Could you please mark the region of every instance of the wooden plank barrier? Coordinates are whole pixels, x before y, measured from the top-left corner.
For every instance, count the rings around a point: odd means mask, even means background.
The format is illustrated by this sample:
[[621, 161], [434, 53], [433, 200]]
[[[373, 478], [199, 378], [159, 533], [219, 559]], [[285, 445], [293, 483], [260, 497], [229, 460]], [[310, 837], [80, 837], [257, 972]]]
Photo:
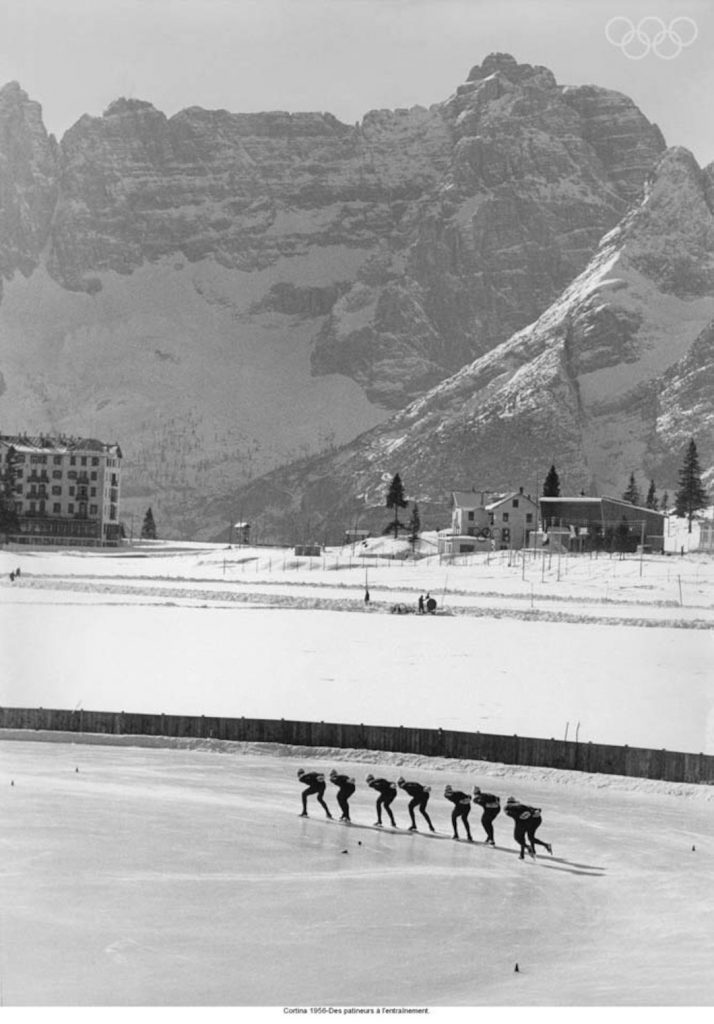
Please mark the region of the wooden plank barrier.
[[425, 756], [486, 761], [507, 764], [628, 776], [700, 784], [714, 784], [714, 756], [703, 754], [539, 738], [431, 729], [319, 722], [154, 714], [35, 708], [0, 707], [0, 730], [61, 731], [71, 733], [128, 735], [222, 740], [404, 753]]

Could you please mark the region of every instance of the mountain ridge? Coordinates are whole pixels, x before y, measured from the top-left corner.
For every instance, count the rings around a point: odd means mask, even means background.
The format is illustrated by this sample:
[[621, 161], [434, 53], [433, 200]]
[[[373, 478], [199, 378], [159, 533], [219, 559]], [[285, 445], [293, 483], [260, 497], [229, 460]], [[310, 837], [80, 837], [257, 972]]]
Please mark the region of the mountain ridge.
[[[351, 442], [427, 396], [436, 411], [441, 386], [537, 320], [589, 264], [602, 236], [615, 229], [639, 195], [666, 146], [659, 130], [624, 95], [594, 86], [560, 86], [549, 70], [494, 53], [473, 67], [452, 96], [429, 107], [370, 111], [355, 125], [344, 125], [330, 114], [273, 112], [241, 114], [190, 107], [168, 118], [145, 100], [118, 98], [98, 117], [83, 115], [58, 142], [43, 129], [40, 107], [16, 85], [0, 88], [0, 277], [6, 280], [0, 308], [0, 416], [8, 428], [32, 423], [39, 429], [90, 433], [122, 441], [128, 511], [150, 502], [168, 527], [185, 536], [209, 528], [206, 510], [218, 500], [222, 522], [231, 517], [234, 489], [299, 455], [304, 459]], [[692, 288], [696, 246], [689, 246], [675, 265], [660, 247], [638, 254], [645, 275], [667, 270], [675, 286]], [[573, 445], [563, 433], [584, 428], [577, 415], [583, 396], [564, 380], [551, 445]], [[702, 255], [709, 244], [698, 223], [690, 224]], [[611, 328], [627, 334], [627, 311], [620, 309]], [[518, 409], [517, 380], [500, 395]], [[710, 281], [706, 273], [697, 286], [706, 301]], [[711, 195], [714, 175], [706, 171], [702, 187]], [[360, 493], [374, 494], [375, 484], [366, 482]], [[577, 348], [562, 355], [579, 363]]]

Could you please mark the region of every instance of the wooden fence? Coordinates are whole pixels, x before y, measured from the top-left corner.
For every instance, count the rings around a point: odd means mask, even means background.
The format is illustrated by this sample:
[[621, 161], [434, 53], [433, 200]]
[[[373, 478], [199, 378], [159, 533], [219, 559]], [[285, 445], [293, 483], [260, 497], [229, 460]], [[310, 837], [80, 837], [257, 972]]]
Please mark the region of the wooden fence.
[[392, 752], [609, 774], [691, 783], [714, 784], [714, 756], [682, 752], [528, 737], [462, 732], [449, 730], [278, 720], [106, 712], [85, 710], [0, 708], [0, 729], [45, 730], [89, 734], [139, 735], [211, 739]]

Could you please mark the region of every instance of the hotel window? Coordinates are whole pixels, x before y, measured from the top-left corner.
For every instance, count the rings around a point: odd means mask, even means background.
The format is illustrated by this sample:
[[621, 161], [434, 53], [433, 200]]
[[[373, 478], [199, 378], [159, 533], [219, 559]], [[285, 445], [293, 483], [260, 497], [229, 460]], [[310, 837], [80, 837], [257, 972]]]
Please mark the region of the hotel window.
[[533, 520], [533, 516], [532, 513], [527, 513], [525, 518], [526, 522], [526, 523], [531, 524]]
[[90, 473], [90, 479], [96, 481], [97, 479], [97, 473], [98, 472], [94, 471]]
[[53, 459], [53, 464], [56, 465], [61, 465], [62, 460], [62, 456], [54, 456]]
[[510, 513], [504, 512], [502, 516], [502, 520], [504, 523], [509, 521], [509, 514]]
[[62, 471], [60, 470], [53, 470], [52, 477], [54, 479], [62, 479]]
[[82, 466], [86, 466], [87, 464], [87, 457], [85, 456], [86, 457], [81, 457], [81, 464]]
[[68, 513], [73, 515], [74, 511], [74, 504], [69, 502], [68, 507]]
[[97, 515], [98, 513], [98, 506], [95, 504], [91, 505], [90, 506], [89, 511], [91, 516], [92, 515]]
[[61, 486], [57, 485], [53, 485], [52, 488], [52, 494], [55, 495], [61, 495], [62, 490]]
[[92, 462], [90, 463], [94, 466], [96, 466], [99, 464], [99, 460], [98, 457], [92, 457]]
[[76, 458], [75, 456], [71, 456], [70, 459], [70, 465], [72, 465], [72, 466], [76, 465]]
[[58, 515], [61, 511], [61, 504], [58, 502], [54, 503], [53, 504], [53, 513]]
[[70, 486], [69, 489], [69, 494], [70, 496], [74, 496], [75, 494], [75, 488], [74, 486]]
[[512, 504], [512, 506], [514, 509], [519, 507], [519, 499], [513, 499]]

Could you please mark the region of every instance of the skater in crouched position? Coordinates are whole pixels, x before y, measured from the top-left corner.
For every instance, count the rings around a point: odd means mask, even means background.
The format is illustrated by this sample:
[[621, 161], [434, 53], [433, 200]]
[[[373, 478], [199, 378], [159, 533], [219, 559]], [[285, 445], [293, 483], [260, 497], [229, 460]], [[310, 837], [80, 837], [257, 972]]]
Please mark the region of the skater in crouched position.
[[543, 846], [552, 854], [552, 848], [549, 844], [535, 838], [535, 833], [541, 823], [541, 812], [539, 808], [534, 808], [523, 804], [512, 797], [508, 797], [506, 804], [505, 812], [514, 822], [514, 838], [520, 848], [520, 859], [524, 859], [526, 849], [531, 856], [535, 858], [535, 844]]
[[366, 781], [368, 785], [379, 793], [376, 803], [377, 819], [376, 826], [382, 826], [382, 809], [384, 809], [389, 817], [392, 826], [396, 828], [396, 823], [391, 810], [391, 805], [397, 794], [397, 787], [394, 782], [381, 778], [376, 778], [370, 774], [366, 776]]
[[473, 790], [473, 803], [479, 805], [483, 811], [481, 822], [483, 828], [486, 834], [485, 844], [495, 846], [493, 822], [501, 810], [500, 798], [495, 795], [487, 793], [483, 793], [479, 787], [475, 786]]
[[330, 780], [337, 788], [337, 794], [336, 799], [342, 813], [340, 820], [350, 822], [349, 799], [354, 793], [356, 788], [355, 779], [344, 774], [340, 774], [333, 768], [330, 773]]
[[473, 841], [468, 820], [471, 807], [471, 799], [466, 793], [453, 789], [450, 785], [446, 785], [444, 793], [445, 798], [455, 805], [452, 812], [451, 819], [454, 839], [459, 839], [458, 830], [458, 820], [460, 817], [466, 833], [467, 840], [471, 842]]
[[434, 832], [435, 830], [426, 809], [430, 797], [431, 787], [425, 786], [418, 782], [413, 782], [407, 781], [401, 776], [397, 781], [398, 787], [406, 792], [411, 798], [408, 807], [411, 823], [409, 830], [413, 831], [417, 830], [414, 811], [417, 808], [426, 821], [430, 830]]
[[324, 774], [317, 772], [305, 772], [304, 769], [298, 769], [297, 774], [298, 778], [306, 787], [302, 793], [302, 811], [301, 816], [308, 816], [307, 807], [307, 798], [311, 795], [315, 795], [319, 804], [324, 808], [327, 818], [333, 818], [324, 799], [324, 795], [326, 787], [326, 783]]

